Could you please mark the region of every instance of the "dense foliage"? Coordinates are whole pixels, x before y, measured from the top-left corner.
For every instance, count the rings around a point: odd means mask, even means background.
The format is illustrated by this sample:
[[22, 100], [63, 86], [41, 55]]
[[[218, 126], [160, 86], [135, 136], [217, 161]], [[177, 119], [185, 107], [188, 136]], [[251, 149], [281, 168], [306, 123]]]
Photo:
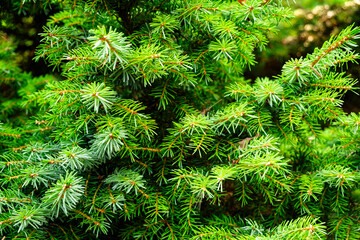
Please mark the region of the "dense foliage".
[[45, 59], [61, 76], [32, 77], [30, 73], [22, 73], [15, 63], [12, 44], [4, 37], [1, 43], [0, 76], [1, 90], [0, 161], [1, 182], [0, 191], [0, 229], [3, 239], [320, 239], [360, 239], [358, 198], [359, 164], [359, 135], [360, 115], [343, 113], [341, 97], [348, 91], [355, 91], [356, 80], [346, 75], [343, 68], [350, 62], [354, 62], [360, 57], [352, 50], [360, 36], [360, 27], [348, 26], [309, 55], [288, 61], [277, 76], [247, 80], [242, 73], [256, 64], [254, 50], [267, 48], [269, 33], [276, 34], [278, 23], [288, 21], [292, 14], [290, 9], [277, 0], [218, 1], [202, 0], [92, 0], [38, 1], [9, 1], [5, 9], [16, 9], [20, 14], [59, 9], [48, 20], [41, 33], [42, 41], [36, 51], [35, 60]]

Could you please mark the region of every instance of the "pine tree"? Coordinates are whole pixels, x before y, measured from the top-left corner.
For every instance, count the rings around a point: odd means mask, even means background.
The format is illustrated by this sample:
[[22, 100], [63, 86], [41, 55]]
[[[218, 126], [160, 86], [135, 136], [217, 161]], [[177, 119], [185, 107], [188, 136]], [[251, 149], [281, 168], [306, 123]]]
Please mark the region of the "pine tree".
[[217, 1], [203, 0], [92, 0], [34, 1], [9, 1], [7, 7], [24, 13], [42, 9], [59, 9], [48, 21], [41, 34], [42, 42], [37, 48], [35, 60], [45, 59], [48, 65], [61, 72], [61, 76], [36, 78], [19, 70], [11, 59], [11, 47], [2, 42], [0, 69], [0, 82], [19, 94], [12, 98], [1, 95], [1, 106], [16, 104], [17, 113], [4, 108], [0, 127], [1, 173], [0, 202], [0, 228], [3, 239], [290, 239], [360, 239], [358, 198], [359, 164], [359, 133], [360, 115], [353, 113], [347, 114], [341, 109], [344, 93], [356, 90], [356, 81], [346, 74], [344, 67], [360, 57], [353, 50], [360, 35], [360, 27], [349, 26], [307, 56], [288, 61], [277, 76], [247, 80], [243, 73], [256, 63], [255, 49], [267, 49], [268, 33], [277, 34], [279, 23], [289, 21], [292, 11], [278, 0]]

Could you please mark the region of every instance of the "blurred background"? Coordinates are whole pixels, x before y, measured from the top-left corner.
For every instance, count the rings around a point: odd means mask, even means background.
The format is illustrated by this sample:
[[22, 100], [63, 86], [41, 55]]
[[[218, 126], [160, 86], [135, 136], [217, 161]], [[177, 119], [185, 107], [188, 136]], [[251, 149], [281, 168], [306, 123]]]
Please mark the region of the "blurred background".
[[[251, 69], [245, 72], [245, 77], [254, 80], [258, 77], [278, 75], [281, 71], [282, 65], [288, 60], [292, 58], [298, 58], [312, 52], [314, 48], [319, 47], [334, 34], [336, 34], [349, 25], [353, 24], [360, 25], [360, 0], [298, 0], [295, 2], [292, 0], [284, 0], [284, 6], [290, 6], [294, 11], [294, 18], [289, 21], [291, 22], [280, 24], [278, 34], [269, 36], [269, 46], [265, 49], [257, 50], [257, 60], [258, 64]], [[38, 33], [42, 32], [42, 28], [50, 16], [59, 11], [57, 4], [57, 0], [38, 1], [26, 0], [22, 1], [2, 0], [0, 7], [0, 48], [7, 48], [10, 46], [14, 49], [11, 61], [19, 67], [23, 72], [30, 72], [34, 77], [47, 74], [57, 75], [57, 70], [52, 68], [47, 67], [44, 61], [34, 62], [33, 59], [35, 50], [40, 41]], [[346, 112], [359, 112], [360, 108], [360, 97], [354, 93], [349, 92], [345, 97], [343, 107]], [[354, 78], [360, 79], [360, 65], [352, 64], [348, 66], [347, 72]], [[10, 87], [6, 81], [0, 81], [0, 96], [4, 94], [4, 91]], [[356, 50], [360, 53], [360, 47]]]
[[[337, 34], [343, 29], [352, 24], [356, 26], [360, 26], [360, 0], [299, 0], [295, 2], [288, 0], [288, 3], [294, 11], [294, 18], [288, 23], [281, 24], [279, 28], [279, 32], [275, 35], [270, 36], [268, 48], [257, 52], [257, 58], [258, 64], [253, 68], [245, 73], [246, 77], [252, 79], [265, 76], [274, 76], [279, 74], [284, 63], [291, 58], [298, 58], [312, 52], [317, 47], [321, 47], [323, 43], [331, 37], [331, 35]], [[347, 112], [360, 112], [360, 96], [353, 92], [349, 92], [345, 95], [343, 109]], [[356, 64], [349, 64], [347, 71], [353, 78], [360, 79], [360, 65]], [[355, 50], [360, 54], [360, 46]], [[360, 88], [359, 82], [356, 86]]]

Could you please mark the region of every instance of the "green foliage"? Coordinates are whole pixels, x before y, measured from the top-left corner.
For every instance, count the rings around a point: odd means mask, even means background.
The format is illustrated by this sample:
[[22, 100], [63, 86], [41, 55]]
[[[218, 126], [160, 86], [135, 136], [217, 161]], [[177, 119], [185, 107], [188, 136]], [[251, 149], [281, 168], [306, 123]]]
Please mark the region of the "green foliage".
[[75, 177], [75, 173], [66, 173], [65, 177], [60, 176], [60, 179], [48, 189], [44, 195], [43, 199], [43, 203], [49, 207], [52, 212], [57, 218], [61, 209], [65, 215], [68, 215], [68, 211], [74, 209], [84, 191], [84, 187], [81, 178]]
[[83, 103], [89, 107], [87, 108], [93, 108], [96, 113], [97, 113], [99, 112], [100, 104], [104, 109], [106, 113], [108, 108], [110, 109], [112, 104], [115, 102], [115, 98], [116, 92], [111, 90], [109, 87], [104, 87], [103, 83], [100, 84], [94, 83], [88, 85], [81, 91], [82, 95], [81, 95]]
[[35, 60], [43, 59], [61, 74], [37, 85], [44, 77], [35, 78], [19, 70], [11, 55], [13, 46], [9, 43], [1, 43], [5, 50], [1, 50], [0, 79], [16, 96], [7, 96], [5, 91], [1, 93], [1, 104], [5, 106], [15, 102], [18, 112], [5, 109], [1, 117], [0, 134], [0, 231], [6, 239], [203, 239], [359, 239], [358, 179], [360, 114], [347, 114], [341, 109], [344, 93], [356, 90], [356, 81], [342, 71], [348, 62], [356, 63], [359, 55], [353, 51], [360, 36], [360, 27], [348, 26], [309, 55], [287, 61], [278, 75], [246, 80], [243, 73], [256, 63], [255, 50], [268, 48], [267, 34], [276, 34], [279, 22], [288, 22], [292, 11], [277, 0], [219, 1], [200, 0], [192, 1], [111, 1], [33, 1], [12, 1], [12, 7], [26, 13], [35, 4], [41, 4], [43, 10], [52, 7], [60, 11], [51, 16], [43, 30], [41, 43], [37, 48]]

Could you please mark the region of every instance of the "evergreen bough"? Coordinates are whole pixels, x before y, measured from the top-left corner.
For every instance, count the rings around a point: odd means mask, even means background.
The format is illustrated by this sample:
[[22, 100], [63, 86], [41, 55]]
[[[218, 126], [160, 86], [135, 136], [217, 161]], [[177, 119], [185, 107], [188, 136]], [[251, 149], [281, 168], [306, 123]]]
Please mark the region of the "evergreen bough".
[[353, 113], [347, 114], [341, 109], [343, 96], [348, 91], [354, 91], [357, 81], [346, 75], [343, 67], [359, 58], [353, 50], [360, 35], [360, 28], [350, 26], [305, 57], [289, 60], [278, 76], [261, 78], [252, 81], [243, 77], [244, 71], [256, 63], [254, 50], [267, 48], [267, 34], [277, 32], [277, 25], [291, 18], [291, 10], [277, 0], [218, 1], [202, 0], [93, 0], [9, 1], [7, 6], [22, 13], [53, 8], [60, 10], [50, 17], [41, 35], [43, 40], [37, 49], [35, 60], [42, 58], [62, 74], [57, 77], [48, 76], [33, 78], [29, 73], [21, 73], [12, 55], [13, 48], [9, 42], [1, 41], [0, 82], [14, 93], [10, 97], [3, 90], [1, 97], [0, 167], [1, 175], [0, 198], [0, 228], [3, 239], [294, 239], [360, 239], [359, 198], [359, 135], [360, 115]]

